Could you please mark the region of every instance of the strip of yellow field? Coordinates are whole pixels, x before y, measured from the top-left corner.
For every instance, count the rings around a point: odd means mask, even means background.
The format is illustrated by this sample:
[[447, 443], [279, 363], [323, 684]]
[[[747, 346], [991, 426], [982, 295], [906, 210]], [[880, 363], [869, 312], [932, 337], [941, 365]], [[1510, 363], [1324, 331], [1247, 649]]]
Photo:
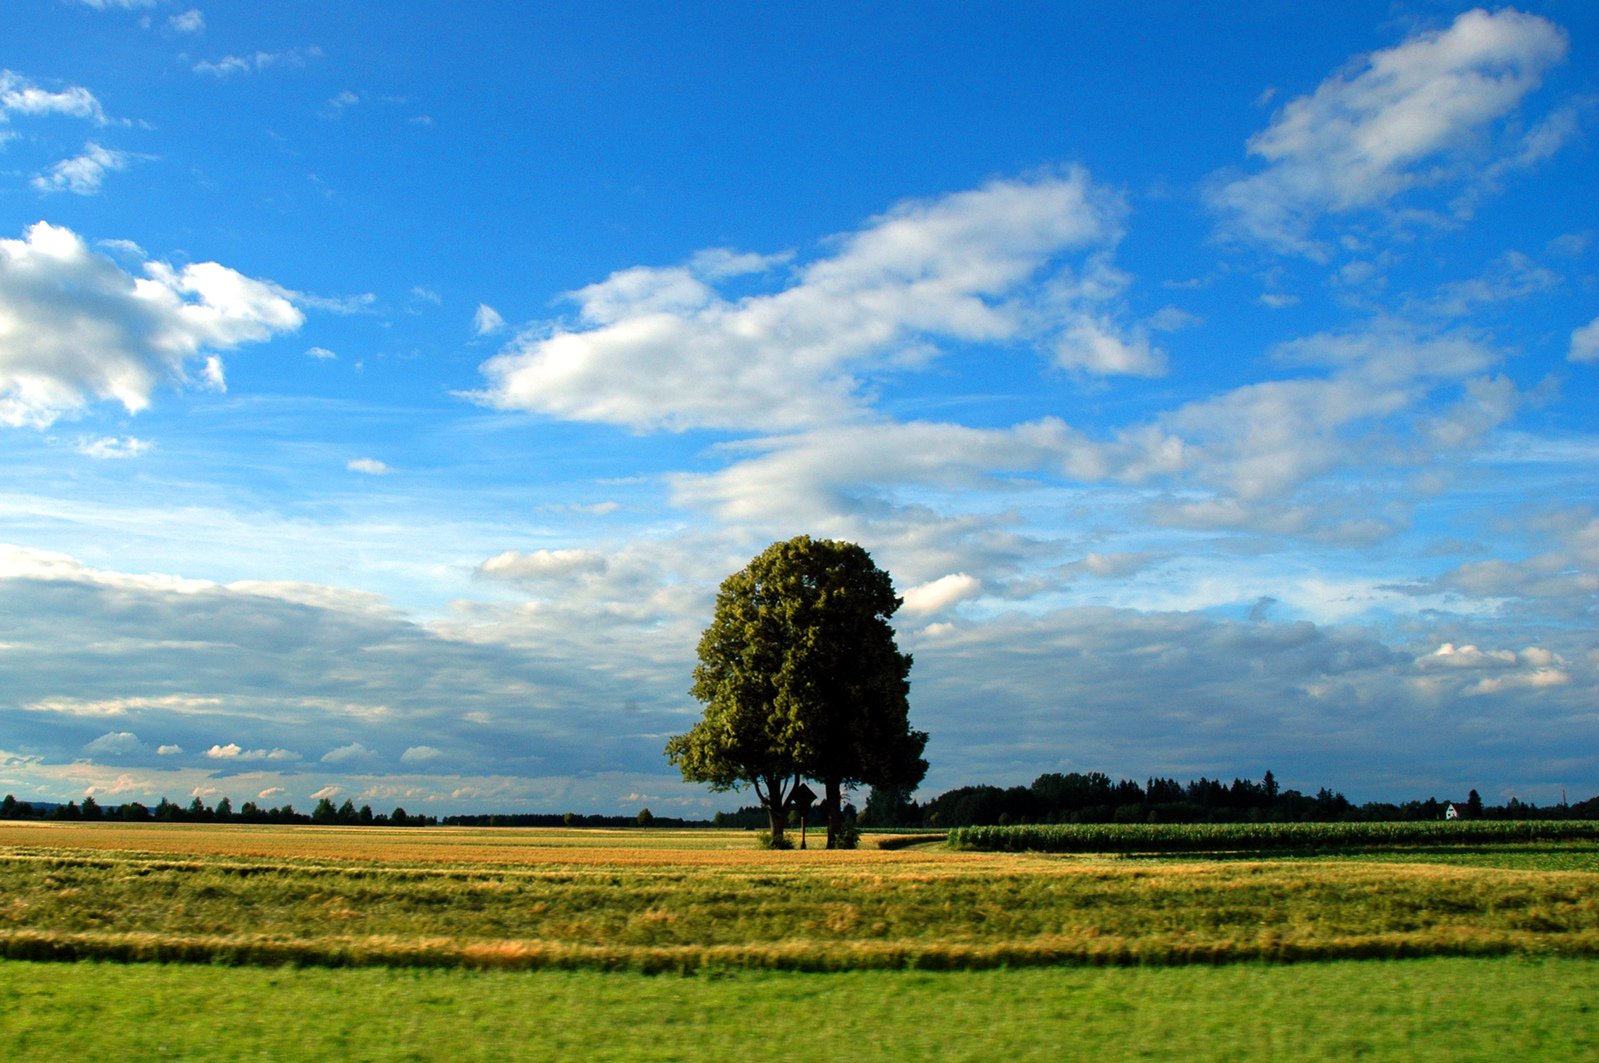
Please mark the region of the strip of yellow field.
[[874, 864], [997, 863], [992, 854], [956, 854], [920, 846], [891, 851], [877, 851], [878, 836], [866, 835], [859, 850], [827, 850], [819, 846], [802, 851], [771, 851], [758, 848], [753, 832], [722, 829], [663, 829], [472, 828], [452, 827], [406, 828], [247, 824], [143, 823], [49, 821], [0, 821], [0, 847], [154, 853], [204, 857], [230, 856], [286, 860], [375, 861], [384, 863], [495, 864], [534, 866], [542, 864], [760, 866], [781, 867], [854, 864], [865, 859]]

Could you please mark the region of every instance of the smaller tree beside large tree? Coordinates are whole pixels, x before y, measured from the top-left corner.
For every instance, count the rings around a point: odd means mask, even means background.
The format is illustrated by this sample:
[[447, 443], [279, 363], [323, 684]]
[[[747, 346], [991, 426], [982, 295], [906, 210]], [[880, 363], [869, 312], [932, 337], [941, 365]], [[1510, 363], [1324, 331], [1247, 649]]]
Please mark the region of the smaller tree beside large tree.
[[774, 845], [780, 845], [795, 789], [805, 777], [823, 783], [829, 848], [842, 842], [842, 792], [860, 784], [914, 789], [925, 774], [925, 733], [912, 730], [908, 723], [909, 655], [899, 653], [889, 619], [900, 604], [889, 578], [857, 544], [801, 536], [772, 545], [720, 585], [713, 621], [701, 637], [691, 693], [706, 706], [702, 719], [688, 732], [670, 739], [665, 754], [688, 780], [708, 783], [718, 791], [751, 784], [768, 815]]

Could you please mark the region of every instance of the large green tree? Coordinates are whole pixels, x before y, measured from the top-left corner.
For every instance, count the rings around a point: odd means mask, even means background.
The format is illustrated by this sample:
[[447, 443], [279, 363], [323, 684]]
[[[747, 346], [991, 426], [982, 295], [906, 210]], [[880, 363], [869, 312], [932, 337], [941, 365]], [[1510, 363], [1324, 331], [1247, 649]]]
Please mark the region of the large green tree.
[[688, 780], [708, 783], [717, 790], [752, 784], [768, 815], [774, 842], [780, 843], [795, 788], [806, 777], [824, 784], [829, 847], [840, 844], [842, 792], [859, 784], [913, 789], [925, 774], [925, 733], [912, 730], [907, 722], [910, 656], [899, 652], [889, 620], [900, 604], [890, 579], [857, 544], [801, 536], [772, 545], [720, 585], [713, 621], [701, 637], [691, 693], [707, 707], [697, 726], [667, 742], [666, 754]]

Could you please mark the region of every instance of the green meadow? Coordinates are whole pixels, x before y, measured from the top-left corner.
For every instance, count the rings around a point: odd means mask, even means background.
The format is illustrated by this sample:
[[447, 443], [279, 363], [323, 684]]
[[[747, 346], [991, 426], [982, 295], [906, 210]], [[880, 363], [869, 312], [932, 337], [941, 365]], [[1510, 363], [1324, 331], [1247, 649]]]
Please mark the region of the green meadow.
[[851, 971], [828, 974], [748, 972], [690, 978], [576, 971], [505, 972], [452, 969], [221, 968], [189, 965], [0, 963], [0, 1054], [11, 1059], [61, 1059], [102, 1053], [125, 1059], [260, 1060], [746, 1060], [752, 1058], [887, 1060], [1225, 1059], [1230, 1060], [1584, 1060], [1599, 1057], [1599, 961], [1576, 959], [1429, 959], [1397, 961], [1339, 961], [1313, 964], [996, 970], [947, 972]]
[[745, 832], [373, 830], [181, 825], [0, 825], [0, 1058], [51, 1058], [94, 1049], [134, 1058], [476, 1058], [735, 1059], [759, 1052], [831, 1052], [855, 1058], [1053, 1058], [1073, 1049], [1108, 1058], [1595, 1058], [1599, 977], [1599, 844], [1584, 839], [1409, 848], [1376, 854], [1115, 856], [953, 851], [940, 843], [846, 851], [760, 852]]

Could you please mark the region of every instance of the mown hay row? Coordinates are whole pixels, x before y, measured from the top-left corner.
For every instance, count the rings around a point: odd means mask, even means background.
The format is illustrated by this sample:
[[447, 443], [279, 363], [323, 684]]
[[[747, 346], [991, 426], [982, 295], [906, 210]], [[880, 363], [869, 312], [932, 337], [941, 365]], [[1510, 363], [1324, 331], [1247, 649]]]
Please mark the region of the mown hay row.
[[1289, 963], [1344, 959], [1523, 956], [1599, 957], [1599, 932], [1555, 933], [1448, 929], [1303, 939], [1267, 934], [1253, 940], [1191, 940], [1180, 934], [1135, 938], [1107, 936], [1055, 937], [992, 944], [942, 944], [922, 942], [829, 942], [795, 941], [752, 945], [664, 946], [642, 947], [580, 945], [545, 941], [455, 942], [448, 940], [351, 940], [32, 931], [0, 932], [0, 958], [21, 960], [67, 962], [85, 961], [214, 964], [244, 966], [409, 967], [521, 970], [593, 970], [688, 974], [720, 970], [827, 971], [862, 970], [970, 970], [1048, 966], [1192, 965], [1249, 962]]

